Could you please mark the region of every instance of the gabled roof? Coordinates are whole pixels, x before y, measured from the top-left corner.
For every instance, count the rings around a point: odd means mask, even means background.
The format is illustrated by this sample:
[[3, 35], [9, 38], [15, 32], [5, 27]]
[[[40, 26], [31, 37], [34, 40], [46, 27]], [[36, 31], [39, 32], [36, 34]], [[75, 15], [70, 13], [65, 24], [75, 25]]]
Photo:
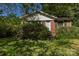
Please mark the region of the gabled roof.
[[[46, 17], [48, 17], [48, 19], [54, 19], [55, 22], [68, 22], [72, 21], [71, 18], [67, 17], [60, 17], [62, 18], [51, 15], [49, 15], [49, 14], [42, 11], [38, 12], [35, 12], [31, 14], [24, 14], [26, 15], [19, 17], [25, 20], [27, 20], [27, 18], [37, 14], [40, 14]], [[44, 19], [43, 21], [45, 21]]]
[[36, 14], [40, 14], [52, 19], [53, 18], [58, 18], [52, 15], [49, 15], [49, 14], [42, 11], [38, 12], [35, 12], [31, 14], [24, 14], [26, 15], [19, 17], [22, 18], [30, 17]]

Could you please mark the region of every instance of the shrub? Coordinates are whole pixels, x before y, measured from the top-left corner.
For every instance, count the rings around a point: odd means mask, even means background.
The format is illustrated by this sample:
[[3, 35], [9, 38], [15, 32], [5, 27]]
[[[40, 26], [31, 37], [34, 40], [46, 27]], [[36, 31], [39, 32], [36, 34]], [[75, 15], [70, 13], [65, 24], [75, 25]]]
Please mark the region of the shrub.
[[48, 27], [46, 27], [40, 23], [36, 22], [32, 22], [34, 21], [26, 23], [23, 27], [23, 38], [25, 38], [29, 39], [27, 38], [32, 39], [44, 39], [48, 38], [48, 35], [51, 35], [50, 31], [46, 28]]
[[34, 21], [30, 22], [32, 23], [28, 22], [25, 24], [21, 24], [21, 20], [17, 17], [12, 17], [14, 16], [10, 17], [0, 17], [0, 38], [11, 37], [23, 38], [21, 37], [28, 39], [47, 39], [50, 35], [51, 37], [51, 34], [47, 27], [43, 25], [40, 23]]
[[74, 17], [73, 20], [72, 24], [77, 27], [79, 27], [79, 19], [78, 21], [79, 17]]
[[9, 37], [13, 37], [17, 35], [17, 33], [20, 29], [19, 30], [20, 25], [20, 21], [18, 19], [17, 21], [18, 17], [16, 20], [16, 17], [12, 18], [13, 17], [9, 18], [11, 17], [0, 17], [0, 38]]
[[[64, 28], [64, 27], [57, 29], [57, 37], [58, 39], [61, 38], [59, 39], [64, 38], [65, 40], [65, 38], [69, 39], [70, 38], [76, 38], [74, 39], [79, 38], [79, 29], [78, 31], [79, 28], [78, 27], [74, 27], [74, 26], [70, 28]], [[61, 29], [62, 29], [62, 30], [61, 31]]]
[[8, 32], [10, 35], [9, 31], [10, 32], [9, 30], [11, 29], [5, 24], [1, 24], [0, 22], [0, 37], [6, 37]]

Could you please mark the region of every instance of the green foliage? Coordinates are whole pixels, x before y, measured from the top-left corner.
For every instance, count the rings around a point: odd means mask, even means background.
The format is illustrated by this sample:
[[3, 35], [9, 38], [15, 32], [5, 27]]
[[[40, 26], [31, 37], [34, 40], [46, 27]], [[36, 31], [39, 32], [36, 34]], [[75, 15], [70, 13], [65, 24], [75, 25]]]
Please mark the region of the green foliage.
[[12, 18], [6, 17], [0, 17], [0, 37], [4, 38], [5, 37], [12, 37], [16, 35], [17, 33], [18, 30], [19, 32], [20, 20], [18, 20], [14, 17], [15, 18], [10, 17]]
[[43, 10], [48, 13], [56, 16], [63, 16], [67, 17], [68, 16], [73, 17], [75, 12], [74, 11], [73, 9], [75, 8], [75, 4], [60, 4], [54, 3], [56, 4], [43, 4], [44, 9]]
[[77, 27], [79, 27], [79, 17], [74, 17], [73, 20], [73, 25]]
[[[23, 39], [18, 40], [11, 38], [3, 38], [5, 39], [0, 39], [0, 56], [71, 56], [75, 55], [73, 56], [77, 55], [75, 56], [79, 55], [78, 52], [77, 48], [71, 45], [73, 44], [74, 46], [73, 42], [69, 42], [72, 41], [72, 39], [68, 40], [70, 39], [66, 39], [52, 40], [42, 40], [44, 39], [40, 40], [41, 39], [35, 40], [28, 40], [30, 39], [26, 40], [21, 40]], [[60, 42], [62, 43], [59, 43]], [[75, 48], [77, 49], [74, 49]]]
[[79, 19], [78, 21], [79, 17], [79, 7], [78, 9], [79, 5], [78, 3], [70, 3], [72, 4], [66, 3], [61, 3], [57, 4], [59, 3], [56, 3], [52, 4], [54, 3], [49, 4], [45, 3], [47, 4], [43, 4], [43, 11], [55, 16], [62, 17], [71, 17], [69, 18], [73, 19], [73, 25], [78, 26], [79, 26]]
[[50, 31], [46, 28], [48, 27], [46, 27], [40, 23], [34, 21], [26, 23], [23, 27], [23, 38], [38, 39], [47, 39], [49, 34], [50, 35], [51, 35]]
[[48, 28], [43, 25], [39, 23], [35, 22], [28, 23], [24, 24], [21, 24], [21, 20], [19, 18], [12, 15], [11, 15], [7, 17], [0, 17], [0, 36], [1, 38], [10, 37], [23, 38], [21, 37], [25, 38], [29, 39], [27, 38], [34, 39], [43, 39], [41, 38], [46, 39], [47, 39], [49, 35], [51, 35], [50, 31], [47, 29]]
[[[61, 38], [59, 39], [64, 38], [62, 39], [69, 38], [67, 39], [71, 38], [75, 38], [73, 39], [79, 38], [79, 29], [78, 31], [79, 28], [77, 27], [66, 28], [62, 27], [62, 28], [57, 29], [57, 37], [58, 39]], [[62, 30], [61, 31], [61, 29], [62, 29]]]
[[12, 34], [10, 32], [11, 28], [9, 26], [4, 23], [0, 23], [0, 37], [7, 37], [7, 36]]

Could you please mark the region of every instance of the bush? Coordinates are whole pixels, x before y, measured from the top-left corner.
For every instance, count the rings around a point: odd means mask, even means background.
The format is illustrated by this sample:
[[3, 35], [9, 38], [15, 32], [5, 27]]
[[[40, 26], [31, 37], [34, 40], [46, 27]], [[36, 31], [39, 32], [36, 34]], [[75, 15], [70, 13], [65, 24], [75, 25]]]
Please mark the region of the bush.
[[[62, 28], [57, 29], [57, 38], [59, 39], [63, 38], [64, 39], [68, 38], [67, 39], [71, 38], [75, 38], [76, 39], [77, 38], [78, 40], [79, 36], [79, 29], [78, 31], [79, 28], [77, 27], [66, 28], [62, 27]], [[61, 29], [62, 29], [62, 30], [61, 31]]]
[[10, 32], [10, 30], [9, 26], [3, 23], [2, 25], [0, 22], [0, 37], [7, 37], [9, 33], [11, 36]]
[[48, 27], [46, 27], [40, 23], [36, 22], [32, 22], [34, 21], [27, 23], [23, 26], [23, 38], [30, 39], [47, 39], [49, 34], [50, 35], [51, 35], [50, 31], [46, 28]]
[[20, 29], [19, 30], [20, 23], [19, 19], [18, 21], [14, 16], [14, 18], [4, 17], [0, 17], [0, 38], [11, 37], [13, 37], [17, 35], [17, 33]]
[[79, 27], [79, 19], [78, 21], [79, 17], [74, 17], [73, 20], [72, 24], [77, 27]]
[[21, 20], [17, 17], [0, 17], [0, 38], [10, 37], [23, 38], [21, 37], [28, 39], [48, 39], [49, 36], [51, 36], [51, 34], [47, 27], [46, 27], [40, 23], [34, 21], [30, 22], [32, 23], [28, 22], [25, 24], [21, 24]]

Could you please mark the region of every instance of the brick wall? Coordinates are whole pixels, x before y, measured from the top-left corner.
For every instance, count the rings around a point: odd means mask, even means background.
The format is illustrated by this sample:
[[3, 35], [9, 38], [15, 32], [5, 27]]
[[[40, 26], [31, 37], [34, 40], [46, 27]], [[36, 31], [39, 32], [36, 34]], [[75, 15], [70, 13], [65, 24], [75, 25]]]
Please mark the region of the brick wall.
[[54, 33], [55, 33], [55, 23], [53, 19], [51, 22], [51, 32]]

